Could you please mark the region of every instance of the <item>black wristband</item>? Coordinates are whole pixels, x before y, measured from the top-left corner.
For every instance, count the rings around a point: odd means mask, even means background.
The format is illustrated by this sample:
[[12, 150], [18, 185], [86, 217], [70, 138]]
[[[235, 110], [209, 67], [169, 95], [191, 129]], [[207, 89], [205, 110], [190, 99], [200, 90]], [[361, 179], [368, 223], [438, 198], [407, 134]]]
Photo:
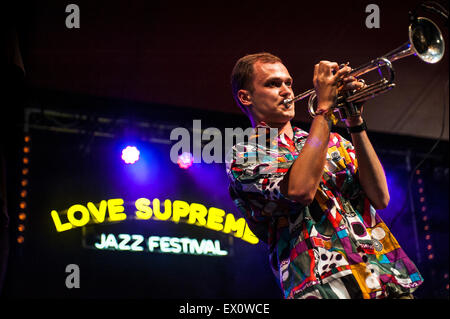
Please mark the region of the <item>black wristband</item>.
[[363, 123], [362, 123], [359, 125], [351, 127], [347, 127], [347, 130], [349, 134], [354, 133], [358, 133], [367, 130], [366, 122], [363, 119]]

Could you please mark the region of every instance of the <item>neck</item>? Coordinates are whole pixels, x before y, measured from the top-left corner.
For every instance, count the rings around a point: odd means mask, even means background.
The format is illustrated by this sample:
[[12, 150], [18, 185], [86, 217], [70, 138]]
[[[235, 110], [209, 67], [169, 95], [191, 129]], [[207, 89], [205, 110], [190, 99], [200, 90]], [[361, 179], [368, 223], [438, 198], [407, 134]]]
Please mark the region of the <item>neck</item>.
[[[293, 138], [294, 132], [293, 134], [293, 129], [291, 124], [289, 120], [288, 122], [282, 123], [271, 123], [265, 122], [269, 127], [278, 129], [278, 135], [285, 134], [291, 139]], [[254, 128], [262, 121], [256, 121], [253, 119], [251, 119], [251, 123], [253, 128]]]

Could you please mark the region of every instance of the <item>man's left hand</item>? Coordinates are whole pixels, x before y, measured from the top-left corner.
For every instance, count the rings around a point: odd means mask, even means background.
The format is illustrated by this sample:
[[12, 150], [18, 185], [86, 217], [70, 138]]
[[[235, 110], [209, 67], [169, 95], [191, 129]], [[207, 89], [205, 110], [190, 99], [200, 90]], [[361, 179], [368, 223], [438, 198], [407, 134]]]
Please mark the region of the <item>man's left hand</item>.
[[[341, 91], [350, 91], [357, 90], [357, 91], [367, 86], [363, 81], [358, 81], [358, 79], [352, 76], [348, 76], [343, 79], [341, 85], [339, 89]], [[363, 110], [363, 106], [360, 106], [360, 115], [351, 117], [346, 119], [345, 122], [347, 127], [350, 127], [359, 125], [363, 123], [363, 120], [361, 116]]]

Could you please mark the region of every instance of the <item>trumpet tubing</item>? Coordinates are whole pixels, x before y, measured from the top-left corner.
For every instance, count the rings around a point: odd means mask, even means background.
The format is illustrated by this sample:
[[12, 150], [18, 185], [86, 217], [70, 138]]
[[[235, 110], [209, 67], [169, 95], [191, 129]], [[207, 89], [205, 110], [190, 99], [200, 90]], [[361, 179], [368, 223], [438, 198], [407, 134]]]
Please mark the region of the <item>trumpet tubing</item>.
[[[374, 70], [381, 70], [384, 66], [388, 71], [389, 79], [384, 78], [362, 89], [353, 92], [344, 96], [338, 96], [338, 102], [335, 108], [345, 108], [347, 103], [359, 103], [373, 98], [395, 87], [394, 79], [395, 73], [392, 62], [414, 54], [426, 63], [437, 63], [442, 59], [445, 49], [445, 43], [440, 30], [436, 24], [428, 18], [418, 17], [410, 24], [408, 29], [409, 41], [397, 48], [384, 55], [354, 69], [349, 74], [349, 76], [358, 77]], [[309, 96], [308, 107], [308, 111], [313, 118], [316, 115], [314, 111], [314, 103], [316, 96], [314, 89], [310, 89], [290, 99], [286, 99], [282, 102], [288, 108], [294, 105], [294, 103]], [[343, 114], [340, 112], [342, 118]]]

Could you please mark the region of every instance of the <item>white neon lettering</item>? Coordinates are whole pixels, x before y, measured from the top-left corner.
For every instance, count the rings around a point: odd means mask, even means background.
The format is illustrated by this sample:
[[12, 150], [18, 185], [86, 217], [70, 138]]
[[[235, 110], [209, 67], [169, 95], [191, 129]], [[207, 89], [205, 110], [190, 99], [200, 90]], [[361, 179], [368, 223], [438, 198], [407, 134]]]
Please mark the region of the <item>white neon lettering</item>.
[[215, 240], [214, 245], [215, 250], [215, 254], [223, 256], [227, 255], [229, 253], [225, 250], [221, 250], [220, 243], [220, 241], [219, 240]]
[[134, 241], [131, 246], [131, 250], [134, 251], [143, 251], [144, 249], [140, 244], [144, 241], [144, 237], [141, 235], [133, 235], [131, 236]]
[[188, 248], [188, 247], [190, 243], [190, 239], [188, 238], [181, 238], [180, 240], [183, 246], [183, 253], [187, 254], [189, 253]]
[[172, 252], [172, 251], [170, 247], [170, 238], [168, 237], [161, 237], [160, 242], [160, 248], [162, 252], [164, 252], [168, 253]]
[[148, 240], [148, 247], [149, 251], [153, 252], [155, 248], [159, 247], [159, 241], [160, 237], [158, 236], [151, 236]]
[[98, 249], [104, 249], [105, 245], [105, 243], [106, 239], [105, 241], [106, 236], [105, 234], [101, 234], [100, 239], [101, 237], [100, 243], [95, 243], [94, 246]]
[[109, 248], [118, 249], [118, 244], [114, 235], [113, 234], [109, 234], [106, 239], [105, 244], [105, 248]]
[[172, 247], [172, 253], [180, 253], [182, 250], [180, 243], [179, 244], [180, 239], [178, 238], [171, 238], [170, 240], [170, 244]]
[[130, 250], [130, 246], [126, 244], [130, 241], [131, 237], [130, 235], [126, 234], [119, 234], [118, 237], [123, 240], [119, 243], [118, 249], [121, 250]]
[[[202, 239], [200, 243], [197, 239], [169, 237], [150, 236], [147, 241], [147, 250], [150, 252], [157, 252], [164, 253], [201, 255], [220, 256], [224, 256], [228, 255], [228, 250], [222, 250], [220, 246], [221, 245], [220, 240]], [[114, 234], [102, 234], [100, 236], [100, 242], [94, 243], [94, 247], [101, 250], [109, 249], [107, 250], [134, 251], [144, 251], [145, 248], [140, 244], [144, 242], [144, 236], [135, 234], [134, 235], [124, 234], [117, 235], [118, 241]]]

